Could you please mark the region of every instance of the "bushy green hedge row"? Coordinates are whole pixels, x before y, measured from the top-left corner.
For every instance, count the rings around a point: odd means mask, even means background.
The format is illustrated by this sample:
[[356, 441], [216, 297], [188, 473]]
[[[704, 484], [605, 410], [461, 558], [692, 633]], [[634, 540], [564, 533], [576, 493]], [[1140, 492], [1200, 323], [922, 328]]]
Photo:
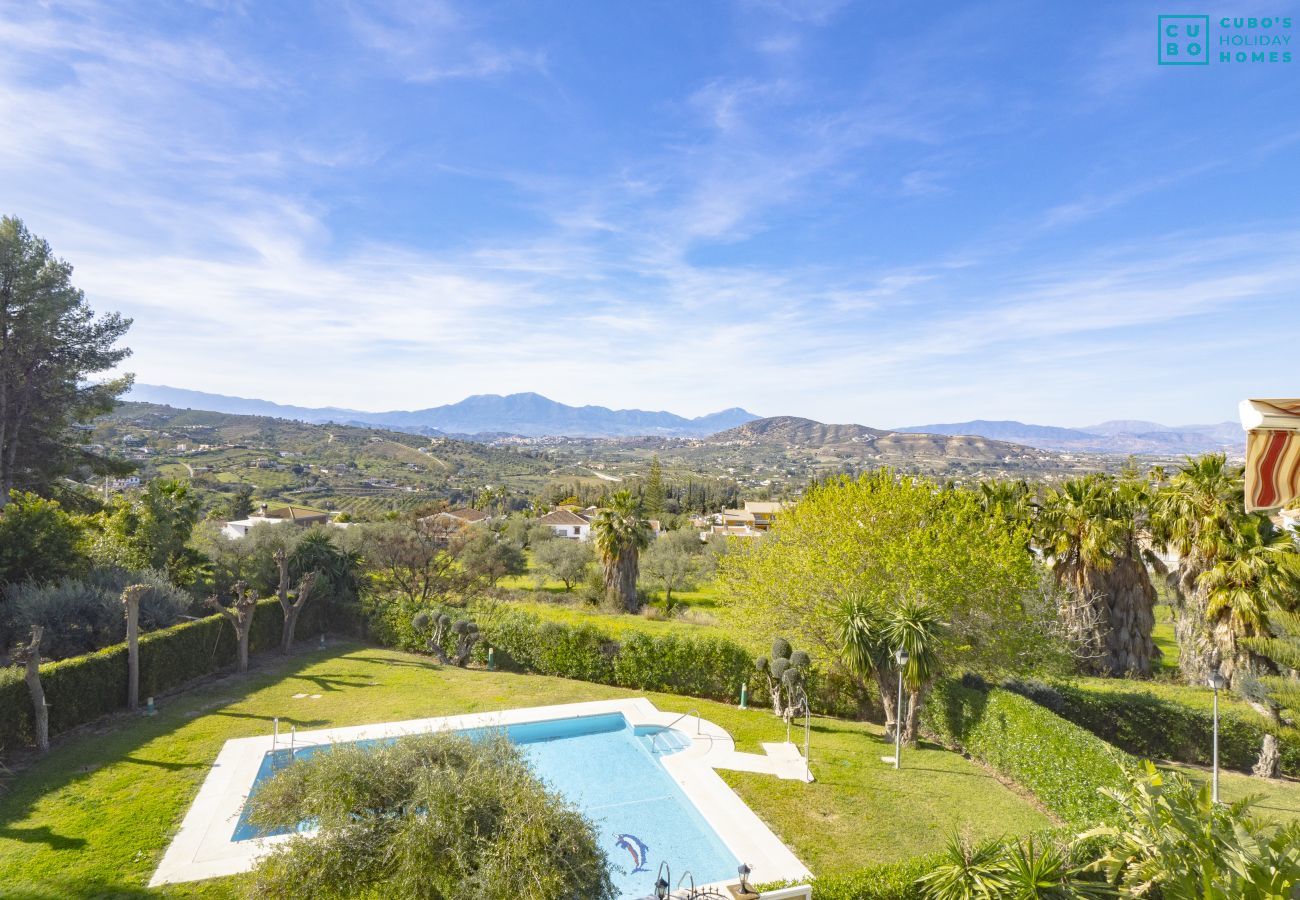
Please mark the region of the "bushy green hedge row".
[[[1204, 765], [1212, 763], [1213, 716], [1209, 710], [1198, 709], [1143, 691], [1099, 691], [1076, 685], [1030, 681], [1010, 681], [1003, 686], [1034, 701], [1101, 738], [1137, 756]], [[1220, 762], [1224, 767], [1248, 771], [1257, 759], [1266, 730], [1262, 722], [1221, 710], [1219, 736]], [[1281, 762], [1283, 773], [1300, 777], [1300, 736], [1284, 731], [1281, 735]]]
[[[238, 644], [232, 627], [219, 614], [141, 635], [140, 642], [140, 699], [169, 692], [192, 680], [235, 665]], [[41, 665], [41, 678], [49, 710], [49, 729], [51, 737], [127, 705], [128, 657], [125, 642], [84, 655]], [[21, 668], [15, 667], [0, 672], [0, 755], [19, 747], [34, 746], [32, 704]], [[284, 621], [277, 601], [270, 598], [257, 604], [250, 636], [250, 651], [257, 652], [278, 647]], [[297, 635], [305, 637], [318, 631], [326, 613], [324, 604], [307, 604], [297, 624]]]
[[[767, 702], [765, 681], [755, 673], [754, 656], [741, 645], [726, 638], [706, 635], [654, 635], [635, 631], [617, 639], [593, 625], [577, 625], [544, 620], [525, 612], [506, 607], [445, 608], [435, 605], [414, 604], [399, 597], [369, 600], [367, 607], [370, 635], [385, 645], [423, 653], [428, 635], [417, 633], [410, 623], [421, 610], [476, 620], [485, 638], [474, 654], [481, 661], [490, 644], [498, 666], [578, 680], [734, 702], [738, 701], [742, 683], [746, 685], [754, 706]], [[857, 716], [868, 701], [848, 678], [814, 671], [807, 686], [814, 711], [843, 716]]]
[[1114, 803], [1099, 792], [1102, 787], [1114, 787], [1123, 784], [1123, 764], [1128, 756], [1091, 733], [1017, 693], [999, 688], [986, 690], [956, 681], [937, 682], [924, 710], [924, 726], [944, 743], [961, 749], [1034, 794], [1041, 803], [1067, 823], [1076, 826], [1092, 825], [1113, 815]]

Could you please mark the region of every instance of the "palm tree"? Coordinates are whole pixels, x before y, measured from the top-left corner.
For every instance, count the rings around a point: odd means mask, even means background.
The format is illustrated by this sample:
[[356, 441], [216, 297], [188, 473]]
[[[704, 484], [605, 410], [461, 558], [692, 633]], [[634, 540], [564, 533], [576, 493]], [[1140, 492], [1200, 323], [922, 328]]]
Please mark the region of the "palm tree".
[[916, 745], [920, 714], [926, 695], [939, 671], [939, 642], [944, 626], [936, 607], [922, 599], [906, 598], [890, 609], [884, 632], [884, 640], [896, 651], [901, 649], [907, 652], [908, 660], [903, 669], [903, 682], [908, 694], [906, 712], [900, 711], [903, 727], [903, 741], [910, 745]]
[[1119, 482], [1109, 476], [1093, 475], [1067, 481], [1059, 488], [1049, 490], [1040, 506], [1037, 524], [1038, 538], [1045, 556], [1053, 561], [1053, 578], [1066, 589], [1066, 598], [1061, 615], [1085, 671], [1106, 675], [1149, 674], [1156, 651], [1153, 640], [1155, 591], [1144, 561], [1138, 536], [1137, 513], [1146, 497], [1140, 485], [1130, 480]]
[[639, 571], [639, 553], [649, 545], [652, 535], [641, 501], [625, 489], [613, 494], [608, 505], [597, 513], [592, 525], [596, 548], [604, 570], [605, 597], [608, 603], [633, 613], [640, 610], [636, 587]]
[[1030, 524], [1033, 514], [1033, 499], [1028, 485], [1025, 481], [994, 480], [980, 483], [977, 498], [986, 515], [1005, 522], [1013, 527]]
[[[872, 678], [876, 681], [886, 718], [886, 735], [892, 736], [901, 721], [903, 741], [916, 744], [920, 711], [927, 693], [940, 669], [939, 642], [943, 627], [937, 610], [924, 600], [907, 598], [888, 608], [861, 596], [850, 596], [840, 603], [838, 626], [842, 657], [848, 670], [864, 684]], [[903, 670], [903, 683], [908, 695], [906, 710], [898, 711], [896, 697], [898, 670], [894, 654], [900, 649], [907, 651], [909, 659]]]
[[1203, 684], [1211, 671], [1226, 664], [1225, 677], [1230, 678], [1238, 656], [1234, 646], [1222, 643], [1231, 633], [1222, 630], [1216, 635], [1210, 631], [1208, 614], [1209, 588], [1201, 577], [1216, 566], [1230, 551], [1238, 520], [1244, 516], [1244, 483], [1242, 469], [1228, 466], [1224, 454], [1207, 454], [1195, 459], [1189, 458], [1156, 496], [1151, 512], [1155, 543], [1178, 554], [1179, 562], [1167, 580], [1174, 592], [1175, 634], [1180, 651], [1179, 667], [1187, 683]]

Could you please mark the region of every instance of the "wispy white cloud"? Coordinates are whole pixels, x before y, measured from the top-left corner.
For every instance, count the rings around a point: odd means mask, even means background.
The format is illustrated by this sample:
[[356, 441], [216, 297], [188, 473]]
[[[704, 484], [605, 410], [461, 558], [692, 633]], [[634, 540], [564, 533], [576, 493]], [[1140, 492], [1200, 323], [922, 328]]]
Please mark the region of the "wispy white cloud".
[[[1021, 126], [1028, 113], [1017, 88], [995, 109], [979, 76], [955, 83], [904, 49], [886, 48], [864, 66], [861, 80], [826, 93], [793, 64], [735, 72], [719, 66], [662, 103], [661, 140], [616, 147], [579, 172], [538, 154], [419, 160], [450, 181], [507, 193], [519, 220], [434, 242], [400, 229], [358, 233], [341, 221], [371, 177], [391, 178], [388, 136], [352, 130], [313, 132], [246, 121], [249, 107], [291, 110], [306, 90], [301, 74], [195, 33], [165, 33], [91, 3], [69, 17], [38, 8], [0, 17], [0, 119], [17, 125], [0, 130], [0, 197], [71, 260], [94, 305], [135, 315], [133, 366], [145, 380], [298, 403], [376, 408], [425, 406], [473, 393], [536, 390], [563, 400], [672, 409], [690, 415], [740, 403], [761, 411], [900, 425], [921, 408], [929, 419], [1051, 414], [1072, 391], [1105, 391], [1106, 374], [1145, 356], [1174, 373], [1179, 363], [1142, 336], [1199, 322], [1255, 330], [1250, 316], [1300, 282], [1300, 224], [1288, 220], [1267, 234], [1245, 229], [1106, 238], [1080, 247], [1044, 243], [1206, 174], [1215, 163], [1185, 165], [1162, 178], [1078, 178], [997, 228], [889, 252], [870, 245], [829, 256], [755, 250], [780, 227], [780, 239], [835, 231], [820, 220], [846, 193], [882, 205], [876, 233], [888, 235], [900, 199], [936, 207], [984, 173], [978, 143]], [[478, 8], [446, 3], [349, 5], [340, 21], [381, 90], [439, 91], [548, 70], [544, 53], [500, 39]], [[845, 11], [829, 4], [763, 4], [794, 40], [771, 51], [790, 55]], [[913, 43], [934, 55], [983, 39], [979, 17], [955, 14]], [[1153, 415], [1138, 397], [1115, 415]]]

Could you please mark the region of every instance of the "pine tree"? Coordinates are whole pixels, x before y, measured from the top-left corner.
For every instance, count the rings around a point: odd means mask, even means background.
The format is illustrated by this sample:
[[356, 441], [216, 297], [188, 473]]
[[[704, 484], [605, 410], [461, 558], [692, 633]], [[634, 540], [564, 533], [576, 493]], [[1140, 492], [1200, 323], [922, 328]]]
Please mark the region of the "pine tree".
[[646, 514], [652, 518], [661, 518], [664, 511], [665, 491], [660, 460], [656, 453], [651, 461], [643, 492], [643, 500]]
[[55, 257], [47, 243], [29, 233], [18, 218], [0, 217], [0, 508], [7, 503], [11, 488], [29, 489], [46, 495], [61, 484], [61, 477], [84, 467], [97, 472], [116, 471], [116, 467], [84, 450], [70, 427], [112, 409], [118, 396], [131, 384], [129, 376], [97, 382], [92, 376], [115, 368], [130, 352], [114, 345], [130, 326], [130, 320], [113, 313], [97, 318], [85, 302], [83, 293], [71, 284], [71, 266]]

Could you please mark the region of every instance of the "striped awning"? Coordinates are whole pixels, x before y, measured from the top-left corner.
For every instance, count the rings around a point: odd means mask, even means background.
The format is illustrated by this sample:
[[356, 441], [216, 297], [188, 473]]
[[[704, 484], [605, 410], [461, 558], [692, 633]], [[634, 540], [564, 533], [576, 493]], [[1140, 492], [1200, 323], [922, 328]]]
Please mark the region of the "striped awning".
[[1247, 512], [1275, 510], [1283, 507], [1300, 497], [1300, 399], [1243, 400], [1240, 406], [1242, 425], [1248, 430], [1245, 477], [1245, 502]]

